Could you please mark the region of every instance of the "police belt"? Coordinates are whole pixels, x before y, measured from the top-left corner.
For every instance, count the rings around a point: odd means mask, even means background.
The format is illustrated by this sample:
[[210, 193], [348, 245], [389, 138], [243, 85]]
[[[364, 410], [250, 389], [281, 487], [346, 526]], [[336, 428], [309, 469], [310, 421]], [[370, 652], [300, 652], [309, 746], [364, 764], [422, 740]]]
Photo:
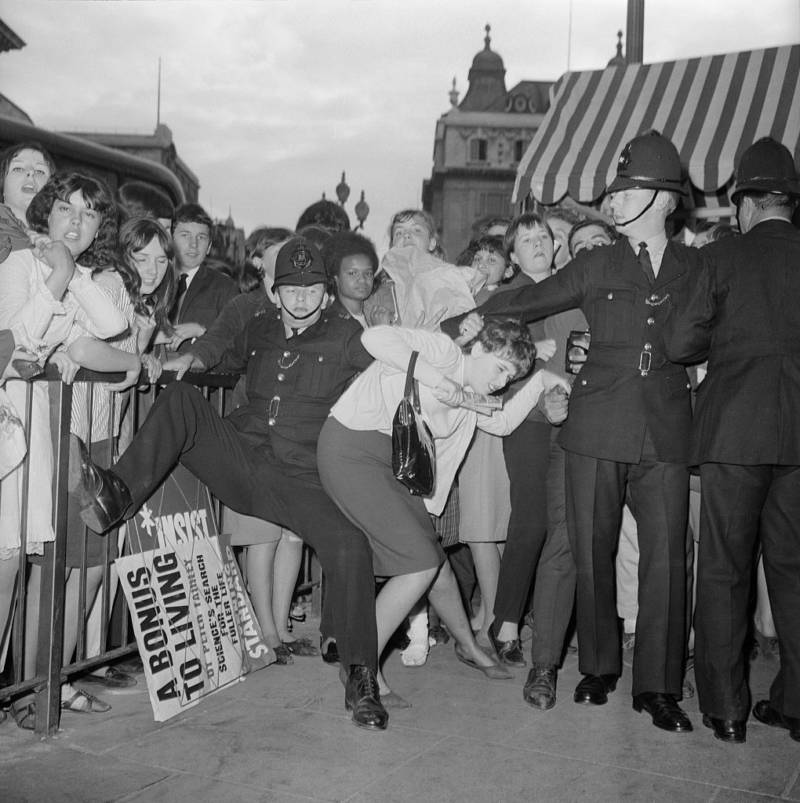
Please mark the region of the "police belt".
[[[275, 424], [279, 416], [283, 419], [306, 419], [310, 422], [319, 421], [323, 423], [331, 404], [324, 400], [305, 402], [292, 399], [284, 399], [277, 394], [265, 402], [265, 414], [268, 422], [271, 426]], [[325, 410], [325, 415], [320, 416], [320, 409]]]
[[652, 347], [648, 349], [644, 347], [637, 348], [629, 346], [599, 345], [592, 342], [590, 347], [588, 360], [591, 364], [623, 372], [634, 369], [643, 376], [647, 376], [650, 372], [665, 368], [677, 368], [661, 353], [656, 353]]

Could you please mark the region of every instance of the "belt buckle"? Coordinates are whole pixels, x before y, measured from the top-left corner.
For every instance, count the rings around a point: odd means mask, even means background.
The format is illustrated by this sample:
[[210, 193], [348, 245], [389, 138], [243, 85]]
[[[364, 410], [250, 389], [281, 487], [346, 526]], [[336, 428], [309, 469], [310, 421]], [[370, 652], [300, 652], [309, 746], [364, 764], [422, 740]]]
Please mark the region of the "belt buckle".
[[274, 396], [270, 401], [268, 407], [268, 425], [273, 427], [276, 423], [280, 402], [280, 396]]
[[652, 358], [652, 353], [647, 351], [641, 351], [638, 368], [642, 377], [647, 376], [651, 368]]

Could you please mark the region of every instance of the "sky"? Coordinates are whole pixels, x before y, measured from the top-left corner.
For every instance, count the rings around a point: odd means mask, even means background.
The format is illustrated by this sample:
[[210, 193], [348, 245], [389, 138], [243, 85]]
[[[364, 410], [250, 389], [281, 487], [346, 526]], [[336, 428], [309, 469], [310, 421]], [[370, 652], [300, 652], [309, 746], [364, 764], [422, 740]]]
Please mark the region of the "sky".
[[[521, 80], [555, 80], [568, 69], [601, 69], [615, 53], [617, 29], [625, 29], [627, 0], [216, 0], [4, 0], [0, 17], [28, 44], [21, 50], [0, 54], [0, 91], [28, 113], [36, 125], [53, 130], [152, 133], [156, 123], [158, 58], [162, 58], [161, 120], [171, 128], [178, 153], [201, 181], [200, 201], [216, 219], [231, 215], [246, 234], [260, 224], [293, 227], [302, 209], [325, 194], [332, 201], [343, 170], [352, 192], [346, 208], [355, 224], [354, 205], [363, 189], [371, 210], [364, 230], [382, 252], [388, 246], [386, 228], [395, 210], [420, 206], [422, 181], [431, 175], [435, 121], [449, 109], [448, 93], [454, 76], [463, 99], [472, 58], [483, 47], [484, 25], [491, 24], [491, 48], [503, 57], [508, 89]], [[800, 2], [793, 0], [645, 0], [644, 62], [653, 62], [800, 42]]]

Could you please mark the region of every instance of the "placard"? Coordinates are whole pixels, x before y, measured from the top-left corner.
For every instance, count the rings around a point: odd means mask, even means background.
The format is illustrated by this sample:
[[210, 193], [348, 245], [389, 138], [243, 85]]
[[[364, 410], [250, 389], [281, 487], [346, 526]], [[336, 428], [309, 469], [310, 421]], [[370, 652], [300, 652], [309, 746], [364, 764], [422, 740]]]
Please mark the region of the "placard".
[[265, 644], [228, 539], [223, 536], [182, 540], [170, 547], [146, 551], [117, 559], [116, 564], [127, 601], [142, 661], [155, 720], [164, 721], [195, 705], [204, 697], [237, 681], [249, 672], [276, 661], [275, 653]]

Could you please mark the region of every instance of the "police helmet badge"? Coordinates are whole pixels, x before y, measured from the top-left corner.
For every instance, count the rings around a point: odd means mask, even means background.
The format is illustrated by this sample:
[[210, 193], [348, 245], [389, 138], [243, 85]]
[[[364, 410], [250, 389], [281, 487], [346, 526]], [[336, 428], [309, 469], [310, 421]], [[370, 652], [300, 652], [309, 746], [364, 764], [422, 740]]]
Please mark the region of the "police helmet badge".
[[629, 166], [631, 159], [631, 143], [629, 142], [624, 147], [619, 157], [617, 171], [618, 175]]
[[301, 274], [312, 266], [314, 260], [311, 252], [305, 245], [300, 244], [293, 251], [290, 258], [291, 263], [295, 270]]

